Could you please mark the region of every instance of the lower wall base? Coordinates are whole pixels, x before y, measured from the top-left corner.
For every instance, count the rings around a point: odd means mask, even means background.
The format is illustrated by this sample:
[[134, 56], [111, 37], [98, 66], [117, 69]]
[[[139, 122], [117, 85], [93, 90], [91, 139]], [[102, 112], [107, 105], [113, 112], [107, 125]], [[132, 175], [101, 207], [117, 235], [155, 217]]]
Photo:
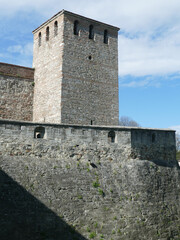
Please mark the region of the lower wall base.
[[[0, 158], [1, 175], [0, 196], [0, 235], [2, 239], [14, 240], [29, 239], [55, 239], [67, 240], [78, 239], [105, 239], [122, 240], [145, 239], [151, 240], [160, 239], [180, 239], [180, 189], [179, 185], [180, 179], [180, 170], [176, 165], [162, 166], [150, 161], [127, 159], [123, 156], [123, 150], [110, 148], [103, 146], [81, 144], [79, 145], [66, 145], [62, 144], [59, 149], [55, 146], [51, 149], [52, 155], [48, 157], [43, 156], [43, 152], [48, 152], [48, 145], [41, 142], [36, 147], [37, 156], [28, 156], [30, 149], [24, 149], [24, 156], [11, 156], [13, 152], [2, 150]], [[23, 150], [23, 143], [21, 147]]]

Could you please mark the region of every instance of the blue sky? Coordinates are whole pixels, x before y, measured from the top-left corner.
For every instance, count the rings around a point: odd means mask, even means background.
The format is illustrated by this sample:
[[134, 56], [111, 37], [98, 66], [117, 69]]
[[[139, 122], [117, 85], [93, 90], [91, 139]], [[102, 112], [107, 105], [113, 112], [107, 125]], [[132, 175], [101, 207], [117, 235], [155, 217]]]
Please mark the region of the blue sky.
[[58, 0], [25, 0], [10, 0], [8, 1], [0, 0], [1, 11], [0, 18], [0, 62], [3, 62], [32, 67], [32, 58], [33, 38], [32, 31], [49, 18], [61, 10], [64, 9], [101, 21], [120, 27], [119, 38], [119, 106], [120, 116], [129, 116], [139, 123], [143, 127], [164, 128], [173, 127], [180, 131], [180, 113], [179, 109], [180, 97], [179, 91], [180, 87], [180, 0], [133, 0], [121, 0], [117, 1], [111, 0], [88, 1], [82, 0], [68, 0], [64, 1]]

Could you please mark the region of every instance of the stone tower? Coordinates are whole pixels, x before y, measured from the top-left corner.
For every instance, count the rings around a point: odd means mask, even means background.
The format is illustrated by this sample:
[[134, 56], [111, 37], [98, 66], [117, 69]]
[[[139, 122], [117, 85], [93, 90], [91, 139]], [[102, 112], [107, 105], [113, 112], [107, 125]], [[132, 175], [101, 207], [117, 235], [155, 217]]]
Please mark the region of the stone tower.
[[33, 31], [34, 37], [34, 51], [33, 66], [35, 69], [35, 79], [33, 121], [43, 122], [60, 123], [91, 125], [118, 125], [118, 61], [117, 40], [119, 28], [87, 18], [64, 10], [57, 14]]

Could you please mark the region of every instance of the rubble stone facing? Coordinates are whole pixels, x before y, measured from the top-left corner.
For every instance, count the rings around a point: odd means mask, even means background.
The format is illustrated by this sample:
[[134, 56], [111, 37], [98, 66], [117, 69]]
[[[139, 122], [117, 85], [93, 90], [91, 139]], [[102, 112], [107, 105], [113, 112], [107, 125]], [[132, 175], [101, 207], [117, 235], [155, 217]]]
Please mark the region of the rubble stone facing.
[[33, 80], [34, 78], [34, 69], [26, 67], [14, 65], [13, 64], [1, 63], [0, 64], [0, 75], [12, 76], [20, 78], [29, 79]]
[[[135, 159], [131, 158], [131, 146], [139, 141], [147, 137], [146, 142], [150, 140], [147, 136], [153, 134], [153, 130], [141, 129], [142, 135], [136, 136], [136, 129], [130, 128], [97, 127], [87, 126], [40, 124], [34, 123], [5, 121], [0, 120], [0, 163], [1, 171], [7, 174], [1, 174], [1, 180], [4, 184], [0, 185], [0, 205], [5, 207], [0, 208], [0, 234], [2, 238], [8, 236], [9, 239], [61, 239], [65, 240], [80, 239], [98, 239], [130, 240], [137, 239], [142, 240], [146, 239], [151, 240], [180, 239], [180, 188], [179, 184], [180, 178], [180, 169], [174, 156], [169, 162], [160, 160], [154, 155], [153, 159], [143, 160], [139, 157]], [[158, 140], [163, 147], [164, 143], [163, 134], [169, 134], [167, 141], [173, 145], [174, 131], [156, 131]], [[34, 130], [38, 127], [45, 127], [45, 134], [43, 139], [34, 139]], [[115, 143], [109, 143], [108, 133], [113, 130], [116, 134]], [[33, 205], [32, 197], [41, 203]], [[13, 179], [18, 185], [13, 185], [9, 178]], [[11, 227], [11, 222], [15, 223], [15, 229]], [[159, 154], [154, 150], [154, 154]], [[27, 193], [31, 195], [27, 198]], [[71, 229], [67, 228], [66, 223]], [[13, 211], [10, 210], [13, 205]]]
[[[33, 103], [33, 99], [34, 83], [32, 79], [30, 78], [24, 78], [30, 76], [31, 78], [31, 74], [29, 76], [29, 73], [25, 74], [20, 73], [22, 77], [13, 75], [15, 73], [12, 67], [12, 71], [9, 72], [9, 75], [5, 75], [5, 71], [1, 74], [0, 72], [0, 119], [12, 119], [17, 120], [32, 121]], [[34, 72], [30, 71], [30, 73]]]
[[[89, 239], [102, 240], [135, 240], [161, 240], [180, 239], [180, 168], [176, 160], [175, 152], [175, 132], [171, 130], [148, 129], [131, 127], [115, 127], [118, 123], [118, 104], [117, 33], [119, 29], [63, 10], [34, 31], [34, 45], [35, 91], [33, 79], [34, 70], [22, 67], [0, 63], [0, 118], [27, 120], [32, 120], [32, 98], [34, 93], [33, 120], [42, 123], [4, 120], [0, 120], [0, 235], [2, 240], [32, 240], [36, 239], [57, 240], [85, 240]], [[75, 20], [79, 21], [79, 35], [73, 35], [73, 24]], [[103, 32], [107, 28], [110, 44], [103, 44]], [[94, 40], [88, 38], [88, 30], [91, 23], [94, 27]], [[58, 35], [54, 35], [54, 22], [58, 21]], [[46, 26], [50, 29], [49, 41], [46, 41]], [[39, 33], [41, 33], [41, 46], [39, 46]]]
[[[34, 77], [35, 81], [34, 95], [33, 106], [33, 121], [59, 123], [61, 122], [61, 108], [62, 74], [63, 48], [63, 30], [64, 26], [63, 21], [63, 15], [60, 15], [56, 20], [58, 23], [58, 35], [54, 36], [54, 24], [55, 20], [49, 23], [38, 31], [34, 33], [34, 45], [33, 62], [33, 66], [35, 69], [35, 73]], [[49, 37], [49, 41], [46, 41], [46, 28], [49, 27], [50, 31]], [[41, 46], [39, 46], [39, 34], [41, 31]]]
[[[106, 28], [103, 24], [95, 23], [86, 18], [80, 19], [74, 15], [64, 14], [64, 46], [63, 69], [62, 92], [62, 123], [67, 123], [90, 124], [92, 119], [94, 125], [118, 125], [118, 120], [119, 116], [118, 109], [118, 60], [117, 41], [118, 33], [116, 28], [108, 28], [108, 44], [103, 44], [103, 35]], [[79, 36], [73, 34], [73, 28], [75, 19], [79, 21]], [[94, 39], [89, 39], [89, 27], [91, 23], [94, 28]]]
[[[43, 122], [81, 124], [106, 125], [118, 125], [118, 57], [117, 44], [118, 28], [113, 27], [81, 16], [64, 11], [51, 19], [34, 31], [34, 55], [33, 66], [35, 70], [34, 114], [33, 121]], [[94, 40], [88, 38], [90, 23], [94, 25]], [[75, 20], [79, 21], [78, 30], [79, 28], [79, 35], [74, 35], [73, 30]], [[103, 33], [106, 28], [108, 31], [108, 44], [103, 44]], [[54, 24], [56, 20], [58, 23], [58, 35], [54, 37]], [[46, 28], [49, 27], [50, 33], [49, 41], [46, 41]], [[39, 46], [39, 32], [42, 40], [41, 46]]]

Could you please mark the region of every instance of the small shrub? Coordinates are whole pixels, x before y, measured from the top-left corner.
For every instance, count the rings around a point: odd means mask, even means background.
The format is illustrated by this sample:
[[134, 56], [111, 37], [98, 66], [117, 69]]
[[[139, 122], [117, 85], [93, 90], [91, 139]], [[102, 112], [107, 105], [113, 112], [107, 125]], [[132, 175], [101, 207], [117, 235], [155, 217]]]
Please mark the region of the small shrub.
[[106, 194], [104, 192], [100, 187], [99, 190], [98, 190], [100, 195], [103, 196]]
[[93, 187], [98, 188], [100, 185], [98, 181], [94, 181], [93, 183]]
[[98, 223], [96, 222], [94, 225], [95, 229], [96, 228], [98, 227]]
[[83, 198], [82, 195], [78, 195], [78, 199], [82, 199]]
[[89, 234], [89, 238], [92, 239], [96, 237], [96, 233], [94, 232], [92, 232]]
[[67, 164], [66, 167], [68, 169], [70, 169], [70, 165]]

